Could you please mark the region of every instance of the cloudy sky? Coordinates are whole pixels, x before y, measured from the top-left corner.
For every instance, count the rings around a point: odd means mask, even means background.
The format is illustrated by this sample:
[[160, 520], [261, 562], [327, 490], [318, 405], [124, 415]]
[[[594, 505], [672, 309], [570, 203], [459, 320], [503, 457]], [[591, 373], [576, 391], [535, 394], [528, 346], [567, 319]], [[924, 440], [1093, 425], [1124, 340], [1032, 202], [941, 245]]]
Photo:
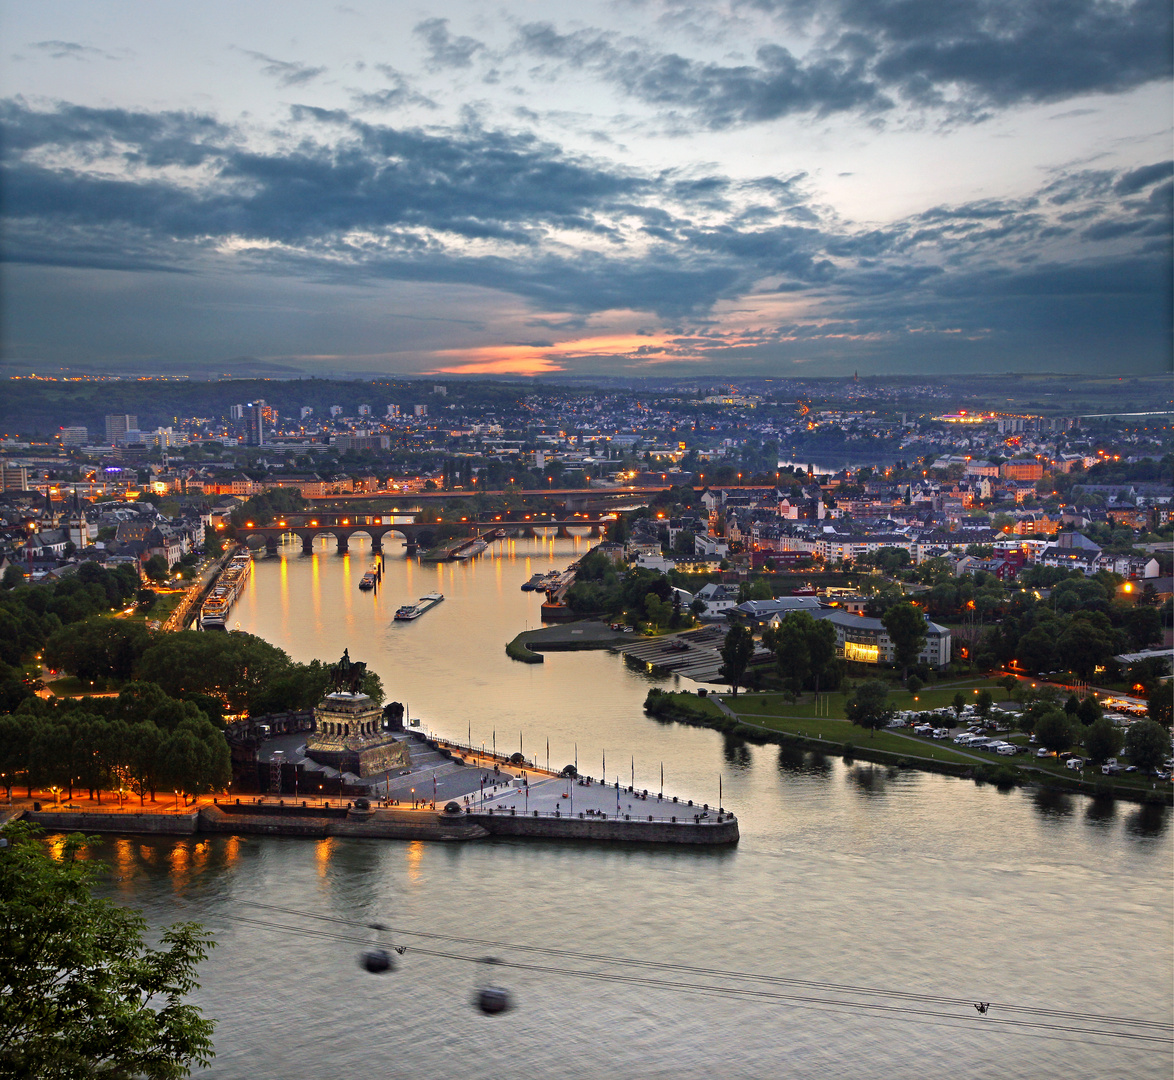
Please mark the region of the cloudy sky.
[[232, 371], [249, 364], [276, 373], [549, 373], [702, 377], [1012, 370], [1155, 372], [1171, 367], [1171, 6], [1168, 0], [678, 0], [323, 3], [0, 2], [0, 122], [3, 126], [3, 370]]

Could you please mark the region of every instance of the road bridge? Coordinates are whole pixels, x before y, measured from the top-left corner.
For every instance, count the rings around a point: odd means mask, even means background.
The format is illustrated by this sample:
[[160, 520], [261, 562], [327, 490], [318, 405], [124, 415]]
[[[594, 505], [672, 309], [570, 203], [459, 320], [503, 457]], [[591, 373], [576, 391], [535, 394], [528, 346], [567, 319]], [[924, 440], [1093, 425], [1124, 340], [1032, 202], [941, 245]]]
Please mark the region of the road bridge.
[[524, 536], [535, 536], [540, 531], [554, 529], [558, 537], [569, 537], [573, 528], [586, 529], [591, 537], [601, 537], [609, 520], [597, 517], [544, 518], [533, 516], [516, 519], [454, 523], [393, 521], [393, 515], [315, 514], [291, 514], [276, 522], [263, 526], [248, 522], [237, 528], [237, 537], [246, 543], [256, 540], [262, 541], [268, 553], [275, 554], [282, 540], [293, 535], [301, 540], [303, 554], [312, 554], [315, 539], [321, 536], [332, 536], [336, 539], [338, 554], [347, 553], [351, 536], [361, 533], [370, 539], [373, 551], [382, 553], [384, 538], [391, 534], [402, 536], [409, 552], [431, 545], [439, 529], [459, 524], [464, 525], [476, 535], [488, 539], [490, 534], [497, 530]]
[[471, 489], [458, 491], [410, 492], [379, 491], [325, 496], [306, 499], [310, 504], [326, 508], [336, 506], [341, 508], [354, 503], [381, 505], [391, 504], [391, 509], [384, 512], [394, 513], [396, 507], [414, 503], [442, 502], [482, 495], [504, 497], [517, 497], [535, 499], [553, 499], [563, 503], [567, 512], [608, 508], [615, 502], [634, 506], [645, 505], [655, 493], [671, 490], [667, 485], [646, 487], [498, 490]]

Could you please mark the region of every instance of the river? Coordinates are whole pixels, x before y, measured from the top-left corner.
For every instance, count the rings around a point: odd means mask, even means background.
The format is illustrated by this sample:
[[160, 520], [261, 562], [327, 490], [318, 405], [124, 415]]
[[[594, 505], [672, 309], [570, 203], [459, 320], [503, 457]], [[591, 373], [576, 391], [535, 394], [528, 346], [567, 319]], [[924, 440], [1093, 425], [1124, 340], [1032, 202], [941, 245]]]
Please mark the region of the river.
[[[640, 706], [654, 675], [606, 653], [552, 654], [542, 666], [511, 662], [503, 645], [538, 618], [541, 597], [518, 588], [532, 573], [566, 565], [590, 540], [510, 540], [470, 563], [423, 566], [390, 545], [384, 584], [375, 596], [356, 587], [371, 558], [354, 539], [347, 558], [322, 545], [311, 558], [288, 546], [278, 558], [260, 559], [231, 620], [303, 659], [335, 660], [345, 648], [380, 674], [387, 692], [435, 731], [545, 758], [547, 738], [553, 766], [578, 759], [582, 770], [597, 775], [606, 752], [609, 773], [655, 790], [663, 762], [666, 792], [713, 803], [721, 776], [725, 805], [739, 813], [742, 839], [736, 849], [711, 851], [496, 841], [460, 845], [268, 838], [110, 839], [104, 849], [116, 876], [112, 894], [143, 909], [152, 925], [193, 917], [214, 928], [220, 945], [204, 965], [197, 999], [218, 1022], [214, 1078], [429, 1077], [861, 1077], [1170, 1077], [1171, 1046], [1060, 1029], [1105, 1027], [1103, 1022], [1057, 1017], [1058, 1011], [1170, 1022], [1173, 967], [1170, 820], [1166, 809], [1022, 791], [1006, 793], [958, 779], [789, 754], [646, 717]], [[341, 928], [248, 906], [257, 902], [396, 927], [391, 937], [410, 946], [396, 973], [373, 977], [358, 970], [355, 943], [254, 927], [242, 918], [332, 932]], [[469, 1005], [482, 966], [435, 953], [516, 961], [494, 977], [512, 990], [518, 1007], [502, 1017], [483, 1017]], [[393, 609], [437, 589], [447, 600], [414, 623], [393, 624]], [[729, 979], [727, 971], [806, 981], [807, 985]], [[878, 989], [882, 994], [849, 993], [850, 1008], [828, 983]], [[573, 952], [574, 956], [517, 949], [521, 945]], [[1039, 1007], [1041, 1014], [1014, 1013], [1007, 1005]], [[968, 1002], [995, 1002], [983, 1017]], [[619, 960], [678, 966], [638, 967]]]

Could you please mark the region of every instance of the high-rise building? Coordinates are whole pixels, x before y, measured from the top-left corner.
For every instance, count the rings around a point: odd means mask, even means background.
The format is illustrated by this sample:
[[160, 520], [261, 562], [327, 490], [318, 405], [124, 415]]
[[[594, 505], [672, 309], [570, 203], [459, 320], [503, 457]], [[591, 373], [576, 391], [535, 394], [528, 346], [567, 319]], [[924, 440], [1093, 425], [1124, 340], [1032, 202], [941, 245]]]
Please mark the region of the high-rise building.
[[303, 406], [300, 410], [300, 419], [304, 421], [312, 416], [314, 411], [313, 407]]
[[245, 413], [246, 406], [242, 405], [235, 405], [230, 406], [229, 413], [230, 420], [238, 422], [243, 422]]
[[263, 399], [253, 403], [249, 403], [244, 407], [247, 426], [247, 445], [252, 446], [265, 446], [266, 412], [266, 406]]
[[419, 417], [426, 417], [428, 414], [428, 406], [425, 404], [417, 404], [413, 406], [414, 416]]
[[332, 405], [329, 410], [331, 418], [335, 418], [339, 416], [342, 412], [342, 407], [338, 405]]
[[396, 404], [388, 404], [386, 408], [386, 417], [389, 419], [396, 419], [400, 417], [400, 406]]
[[358, 408], [358, 412], [359, 416], [370, 416], [371, 412], [371, 406], [368, 404], [361, 404]]
[[22, 491], [29, 490], [29, 477], [27, 467], [9, 464], [0, 461], [0, 490], [9, 491]]
[[89, 440], [88, 428], [82, 426], [72, 426], [62, 428], [60, 434], [63, 446], [67, 448], [72, 448], [81, 447], [87, 445]]
[[138, 419], [136, 415], [126, 414], [110, 414], [105, 417], [106, 442], [110, 445], [117, 445], [120, 439], [125, 437], [128, 430], [138, 429]]

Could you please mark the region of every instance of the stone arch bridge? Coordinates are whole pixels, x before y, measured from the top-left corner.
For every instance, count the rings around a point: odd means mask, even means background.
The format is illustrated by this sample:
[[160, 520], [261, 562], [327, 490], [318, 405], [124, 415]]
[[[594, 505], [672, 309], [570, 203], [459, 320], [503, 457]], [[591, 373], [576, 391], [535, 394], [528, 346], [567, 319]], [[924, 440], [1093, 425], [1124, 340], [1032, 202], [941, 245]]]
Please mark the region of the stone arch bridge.
[[[312, 554], [315, 539], [320, 536], [333, 536], [336, 540], [338, 554], [348, 553], [350, 538], [356, 534], [366, 535], [371, 541], [373, 552], [383, 552], [384, 538], [391, 534], [402, 536], [409, 553], [431, 544], [438, 528], [438, 523], [393, 521], [390, 517], [374, 515], [289, 515], [288, 519], [266, 526], [258, 526], [248, 523], [237, 529], [238, 537], [246, 543], [255, 538], [264, 542], [267, 553], [275, 555], [283, 538], [292, 535], [301, 539], [303, 554]], [[608, 521], [600, 518], [575, 517], [560, 519], [543, 519], [501, 520], [465, 523], [475, 534], [487, 538], [498, 529], [509, 535], [535, 536], [541, 530], [555, 529], [558, 538], [570, 537], [572, 528], [587, 528], [591, 537], [603, 536]]]

